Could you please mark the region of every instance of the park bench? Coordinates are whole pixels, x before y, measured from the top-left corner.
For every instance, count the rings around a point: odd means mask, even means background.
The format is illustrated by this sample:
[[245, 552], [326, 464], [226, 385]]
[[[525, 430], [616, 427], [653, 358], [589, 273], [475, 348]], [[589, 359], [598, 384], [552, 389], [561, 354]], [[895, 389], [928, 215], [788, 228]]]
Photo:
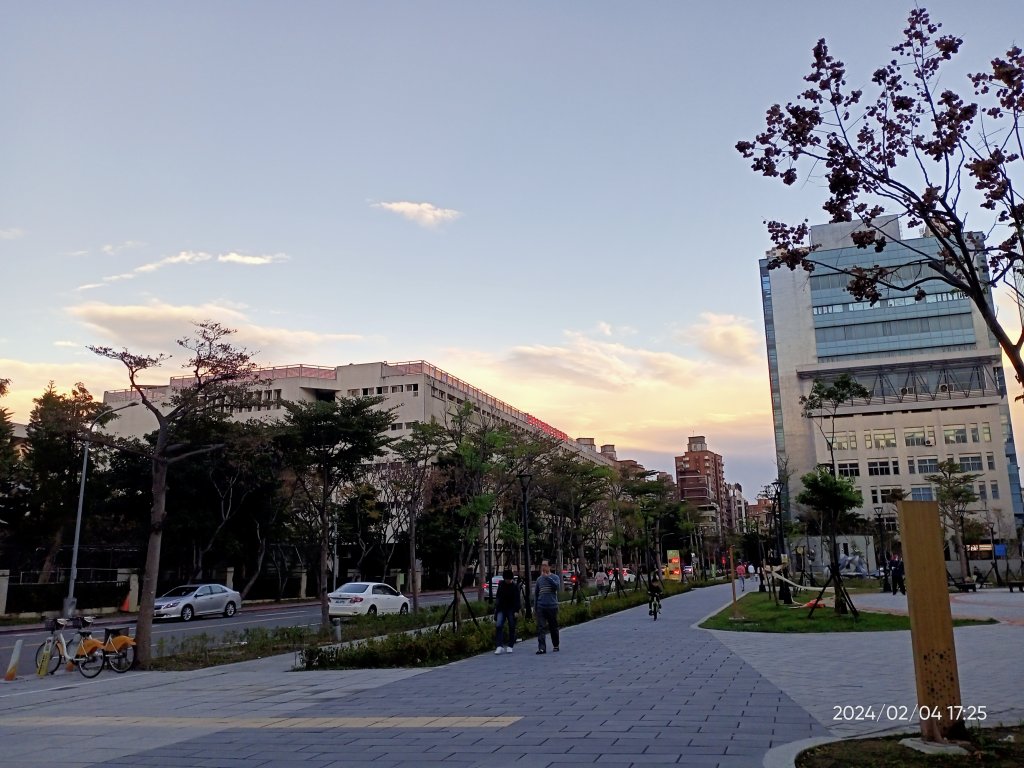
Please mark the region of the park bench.
[[1011, 593], [1013, 592], [1015, 588], [1020, 592], [1024, 594], [1024, 581], [1009, 581], [1008, 579], [1007, 584]]

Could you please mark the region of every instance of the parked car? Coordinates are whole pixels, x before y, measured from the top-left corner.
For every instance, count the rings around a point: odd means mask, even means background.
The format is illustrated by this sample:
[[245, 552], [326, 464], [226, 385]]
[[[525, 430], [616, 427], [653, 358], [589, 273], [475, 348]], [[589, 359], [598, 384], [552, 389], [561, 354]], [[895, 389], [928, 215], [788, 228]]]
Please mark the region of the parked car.
[[[486, 596], [488, 600], [493, 600], [497, 593], [498, 586], [502, 581], [504, 577], [500, 574], [496, 574], [491, 579], [488, 585], [488, 590]], [[518, 577], [514, 575], [513, 581], [517, 586], [520, 583]]]
[[154, 607], [154, 619], [179, 618], [186, 622], [197, 616], [210, 615], [222, 615], [230, 618], [240, 609], [242, 602], [241, 595], [236, 591], [225, 586], [217, 584], [193, 584], [176, 587], [156, 599]]
[[329, 594], [329, 616], [334, 617], [387, 614], [405, 614], [409, 612], [410, 600], [388, 584], [376, 582], [349, 582]]
[[561, 572], [561, 580], [562, 588], [568, 590], [573, 588], [579, 578], [580, 574], [574, 571], [566, 569]]
[[685, 577], [690, 577], [694, 575], [694, 565], [683, 565], [683, 573]]

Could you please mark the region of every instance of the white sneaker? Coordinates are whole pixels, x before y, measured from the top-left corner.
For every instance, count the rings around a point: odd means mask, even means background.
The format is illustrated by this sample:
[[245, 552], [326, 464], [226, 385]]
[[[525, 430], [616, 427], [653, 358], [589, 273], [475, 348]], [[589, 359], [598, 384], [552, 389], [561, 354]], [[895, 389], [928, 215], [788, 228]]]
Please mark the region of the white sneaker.
[[504, 650], [505, 650], [505, 653], [512, 653], [513, 651], [513, 647], [509, 646], [506, 646]]
[[503, 647], [499, 647], [494, 651], [495, 655], [499, 655], [503, 653], [504, 652], [504, 648]]

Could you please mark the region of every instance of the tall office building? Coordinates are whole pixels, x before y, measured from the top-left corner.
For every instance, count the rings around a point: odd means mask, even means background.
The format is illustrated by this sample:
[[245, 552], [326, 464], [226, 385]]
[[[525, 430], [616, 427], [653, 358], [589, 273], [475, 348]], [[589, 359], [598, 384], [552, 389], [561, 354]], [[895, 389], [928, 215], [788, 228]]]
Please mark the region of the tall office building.
[[[850, 236], [857, 224], [833, 224], [810, 227], [815, 259], [829, 266], [809, 272], [784, 268], [769, 271], [763, 259], [760, 272], [776, 445], [781, 465], [790, 475], [789, 499], [800, 491], [799, 477], [819, 465], [832, 463], [827, 441], [814, 422], [801, 415], [800, 397], [809, 393], [815, 379], [832, 380], [846, 372], [868, 389], [869, 397], [844, 406], [824, 429], [830, 436], [834, 425], [835, 470], [855, 481], [865, 498], [860, 513], [873, 518], [876, 511], [894, 520], [893, 491], [900, 488], [913, 500], [934, 500], [936, 491], [926, 479], [946, 459], [955, 459], [964, 470], [980, 475], [975, 488], [979, 501], [970, 506], [979, 521], [994, 526], [996, 539], [1013, 537], [1015, 515], [1022, 514], [1021, 489], [1000, 349], [968, 297], [937, 280], [926, 283], [927, 298], [917, 302], [911, 294], [883, 291], [883, 299], [873, 305], [855, 299], [845, 290], [850, 278], [832, 268], [848, 268], [866, 261], [886, 267], [907, 263], [917, 252], [938, 253], [938, 242], [928, 236], [901, 241], [899, 220], [892, 216], [882, 224], [890, 244], [881, 254], [856, 248]], [[926, 275], [925, 268], [902, 267], [894, 279], [909, 282]]]

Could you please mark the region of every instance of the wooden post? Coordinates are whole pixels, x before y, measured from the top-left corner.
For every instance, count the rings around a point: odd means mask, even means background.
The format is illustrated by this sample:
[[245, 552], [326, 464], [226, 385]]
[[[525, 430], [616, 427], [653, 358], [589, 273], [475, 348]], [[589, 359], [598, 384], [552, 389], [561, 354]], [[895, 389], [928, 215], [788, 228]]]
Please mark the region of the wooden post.
[[950, 738], [966, 737], [966, 730], [961, 707], [961, 699], [943, 547], [943, 536], [938, 503], [933, 501], [902, 501], [897, 503], [906, 580], [921, 736], [924, 741], [943, 742]]
[[730, 578], [732, 598], [732, 619], [739, 619], [739, 614], [736, 595], [735, 586], [736, 571], [735, 571], [733, 555], [733, 549], [730, 545], [729, 550], [729, 558]]

